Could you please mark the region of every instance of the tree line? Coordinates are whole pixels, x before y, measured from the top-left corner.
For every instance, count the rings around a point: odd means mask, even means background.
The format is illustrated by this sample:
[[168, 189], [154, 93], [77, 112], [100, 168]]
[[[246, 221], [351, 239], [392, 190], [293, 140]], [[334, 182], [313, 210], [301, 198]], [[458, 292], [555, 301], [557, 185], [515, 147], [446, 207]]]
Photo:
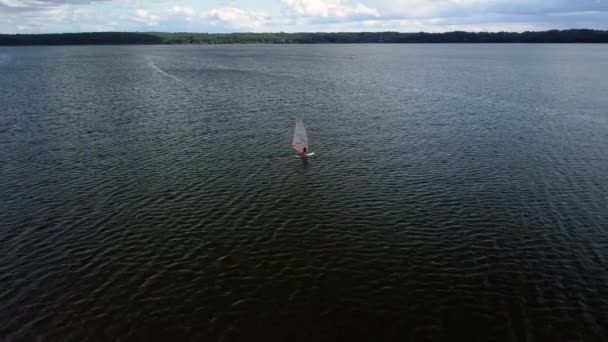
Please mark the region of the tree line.
[[240, 44], [244, 43], [273, 44], [305, 44], [328, 43], [608, 43], [608, 31], [602, 30], [578, 29], [562, 30], [514, 32], [469, 32], [459, 31], [440, 33], [363, 32], [307, 33], [196, 33], [180, 32], [176, 33], [164, 32], [101, 32], [79, 33], [42, 34], [0, 34], [0, 45], [82, 45], [145, 44]]

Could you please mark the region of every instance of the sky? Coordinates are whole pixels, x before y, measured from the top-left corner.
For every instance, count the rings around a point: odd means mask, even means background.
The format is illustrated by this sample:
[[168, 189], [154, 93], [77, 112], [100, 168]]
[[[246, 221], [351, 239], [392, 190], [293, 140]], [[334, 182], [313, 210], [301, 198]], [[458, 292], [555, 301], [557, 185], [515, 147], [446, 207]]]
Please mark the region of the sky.
[[0, 0], [0, 33], [47, 33], [70, 32], [123, 31], [216, 32], [346, 32], [358, 31], [441, 32], [460, 30], [467, 31], [517, 31], [579, 28], [608, 29], [608, 0], [363, 0], [215, 0], [211, 1], [203, 0]]

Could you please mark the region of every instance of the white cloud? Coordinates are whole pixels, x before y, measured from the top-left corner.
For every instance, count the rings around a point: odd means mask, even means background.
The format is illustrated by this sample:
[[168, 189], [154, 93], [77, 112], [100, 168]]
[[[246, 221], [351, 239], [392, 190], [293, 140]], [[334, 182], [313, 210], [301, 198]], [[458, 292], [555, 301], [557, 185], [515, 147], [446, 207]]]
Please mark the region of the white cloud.
[[[13, 26], [12, 33], [32, 33], [55, 32], [62, 32], [83, 31], [88, 26], [87, 23], [93, 22], [90, 10], [64, 4], [62, 5], [52, 6], [19, 12], [0, 12], [0, 31], [3, 27], [1, 23], [8, 23]], [[94, 31], [91, 28], [87, 31]]]
[[304, 17], [315, 17], [328, 18], [333, 17], [345, 19], [345, 18], [361, 16], [376, 17], [381, 16], [377, 9], [370, 7], [358, 2], [354, 4], [344, 3], [340, 0], [282, 0], [287, 9], [292, 15]]
[[229, 0], [217, 8], [209, 7], [194, 0], [0, 0], [0, 33], [97, 31], [102, 30], [139, 31], [153, 30], [215, 32], [248, 31], [384, 31], [389, 30], [406, 32], [419, 31], [482, 30], [486, 31], [582, 28], [608, 29], [608, 0], [395, 0], [264, 0], [245, 6]]
[[257, 31], [269, 26], [274, 18], [269, 14], [264, 12], [247, 10], [228, 4], [228, 6], [213, 9], [206, 11], [198, 11], [190, 7], [173, 6], [167, 12], [169, 16], [169, 21], [174, 21], [185, 20], [189, 22], [191, 27], [198, 27], [215, 28], [215, 30], [225, 31], [226, 29], [233, 30], [242, 30]]
[[46, 3], [42, 1], [30, 0], [0, 0], [0, 4], [10, 8], [31, 8], [37, 6], [42, 6], [46, 4]]
[[336, 9], [336, 14], [338, 17], [345, 18], [353, 16], [360, 16], [379, 17], [380, 13], [376, 9], [368, 7], [360, 3], [355, 4], [357, 5], [351, 6], [341, 6]]
[[479, 32], [480, 31], [515, 31], [519, 32], [529, 30], [543, 30], [552, 28], [541, 24], [531, 23], [509, 22], [483, 23], [483, 22], [467, 24], [461, 24], [456, 21], [452, 21], [448, 19], [436, 18], [419, 20], [415, 19], [389, 20], [366, 20], [361, 23], [363, 27], [353, 26], [355, 27], [345, 27], [345, 31], [367, 31], [371, 32], [380, 31], [427, 32], [465, 31]]
[[190, 18], [196, 16], [196, 12], [193, 8], [189, 7], [173, 6], [169, 11], [170, 14], [178, 16], [182, 16], [188, 18]]
[[269, 21], [269, 17], [265, 13], [256, 11], [249, 11], [236, 7], [226, 7], [215, 9], [201, 13], [201, 18], [209, 21], [212, 25], [227, 26], [237, 29], [250, 29], [254, 30], [262, 28]]
[[47, 8], [64, 6], [77, 5], [88, 5], [94, 2], [115, 1], [113, 0], [0, 0], [0, 11], [3, 7], [6, 9], [11, 9], [24, 11], [35, 10], [43, 10]]
[[286, 6], [292, 11], [298, 15], [307, 16], [314, 16], [327, 17], [329, 14], [329, 7], [325, 0], [283, 0]]
[[420, 18], [437, 17], [472, 16], [478, 14], [513, 14], [515, 15], [547, 13], [559, 13], [592, 10], [608, 11], [608, 1], [602, 0], [484, 0], [378, 0], [375, 2], [378, 8], [389, 10], [394, 16], [422, 19]]
[[134, 19], [139, 22], [143, 23], [146, 25], [152, 26], [157, 25], [160, 19], [160, 16], [156, 15], [145, 9], [141, 8], [137, 8], [135, 11], [135, 17]]

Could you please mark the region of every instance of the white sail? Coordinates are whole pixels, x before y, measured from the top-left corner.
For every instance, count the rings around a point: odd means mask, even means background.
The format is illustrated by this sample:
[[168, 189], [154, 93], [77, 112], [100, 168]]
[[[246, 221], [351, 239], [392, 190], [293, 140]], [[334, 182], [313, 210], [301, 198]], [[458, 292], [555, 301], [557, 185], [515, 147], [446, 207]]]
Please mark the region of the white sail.
[[301, 119], [297, 119], [291, 148], [300, 153], [308, 153], [310, 152], [308, 144], [308, 139], [306, 129], [302, 120]]

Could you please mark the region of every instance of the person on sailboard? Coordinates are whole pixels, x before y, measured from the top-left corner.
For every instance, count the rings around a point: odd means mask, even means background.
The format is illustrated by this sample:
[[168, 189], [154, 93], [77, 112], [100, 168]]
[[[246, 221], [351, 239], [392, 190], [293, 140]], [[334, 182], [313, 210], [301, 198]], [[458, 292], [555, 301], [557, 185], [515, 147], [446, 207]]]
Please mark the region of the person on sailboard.
[[307, 154], [307, 149], [305, 146], [303, 149], [303, 153], [306, 154]]

